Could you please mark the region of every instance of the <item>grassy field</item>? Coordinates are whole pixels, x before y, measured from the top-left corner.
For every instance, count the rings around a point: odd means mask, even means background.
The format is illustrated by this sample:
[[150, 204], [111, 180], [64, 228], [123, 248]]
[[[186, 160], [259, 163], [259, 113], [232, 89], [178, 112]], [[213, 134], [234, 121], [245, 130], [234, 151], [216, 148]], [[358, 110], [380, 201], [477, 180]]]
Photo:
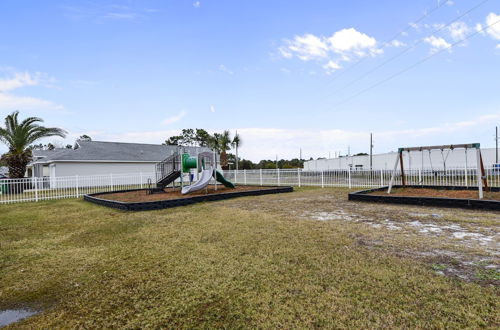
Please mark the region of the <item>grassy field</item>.
[[499, 213], [389, 205], [360, 204], [348, 202], [345, 189], [302, 189], [294, 193], [234, 199], [166, 210], [130, 213], [104, 208], [77, 199], [0, 206], [0, 310], [19, 307], [39, 309], [42, 313], [11, 326], [23, 328], [194, 328], [276, 328], [354, 327], [359, 328], [433, 328], [496, 327], [500, 325], [499, 313], [498, 230]]

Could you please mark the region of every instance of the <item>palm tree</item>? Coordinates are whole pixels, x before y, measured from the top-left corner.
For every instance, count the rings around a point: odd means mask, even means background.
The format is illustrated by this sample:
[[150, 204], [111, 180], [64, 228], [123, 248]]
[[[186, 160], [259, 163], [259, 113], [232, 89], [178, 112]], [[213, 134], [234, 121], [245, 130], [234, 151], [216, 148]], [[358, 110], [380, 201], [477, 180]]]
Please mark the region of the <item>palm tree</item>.
[[220, 153], [220, 161], [222, 169], [227, 170], [228, 168], [228, 160], [227, 151], [231, 149], [231, 145], [232, 141], [231, 138], [230, 131], [224, 129], [223, 133], [218, 136], [218, 145]]
[[49, 128], [38, 125], [44, 121], [40, 118], [36, 117], [28, 117], [19, 123], [18, 118], [19, 112], [17, 110], [5, 118], [5, 128], [0, 127], [0, 141], [7, 145], [10, 150], [3, 156], [9, 169], [9, 178], [23, 178], [26, 170], [26, 166], [32, 158], [32, 154], [30, 145], [42, 138], [56, 136], [65, 137], [67, 132], [59, 128]]
[[237, 131], [236, 132], [232, 140], [231, 145], [234, 149], [235, 147], [235, 154], [236, 162], [235, 160], [236, 166], [236, 170], [240, 169], [239, 168], [238, 163], [239, 163], [238, 152], [238, 148], [241, 146], [242, 142], [241, 138]]

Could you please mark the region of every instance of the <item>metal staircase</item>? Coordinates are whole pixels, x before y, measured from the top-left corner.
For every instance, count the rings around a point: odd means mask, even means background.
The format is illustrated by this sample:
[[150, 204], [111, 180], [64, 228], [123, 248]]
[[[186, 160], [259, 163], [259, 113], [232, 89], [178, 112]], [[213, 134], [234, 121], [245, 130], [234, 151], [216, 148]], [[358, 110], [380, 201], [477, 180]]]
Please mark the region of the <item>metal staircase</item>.
[[156, 182], [157, 190], [161, 192], [167, 185], [171, 183], [175, 180], [180, 177], [181, 173], [181, 159], [179, 154], [175, 153], [162, 161], [156, 164]]

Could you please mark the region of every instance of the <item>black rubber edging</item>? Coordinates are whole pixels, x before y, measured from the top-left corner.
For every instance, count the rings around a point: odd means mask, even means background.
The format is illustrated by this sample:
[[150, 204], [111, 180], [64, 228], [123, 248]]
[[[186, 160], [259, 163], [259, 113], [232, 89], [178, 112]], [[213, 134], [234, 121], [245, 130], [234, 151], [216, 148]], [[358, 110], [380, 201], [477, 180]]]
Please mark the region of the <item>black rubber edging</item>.
[[[449, 198], [439, 197], [416, 197], [396, 196], [386, 195], [388, 196], [373, 195], [369, 194], [372, 192], [388, 190], [388, 187], [381, 187], [383, 188], [378, 188], [354, 192], [348, 194], [348, 200], [353, 201], [376, 202], [381, 203], [404, 204], [427, 206], [432, 206], [458, 208], [462, 208], [484, 210], [491, 210], [500, 211], [500, 201], [490, 200]], [[477, 187], [436, 186], [421, 185], [407, 185], [405, 188], [424, 188], [442, 190], [478, 190]], [[492, 186], [491, 191], [500, 191], [500, 188]], [[392, 188], [403, 188], [400, 184], [396, 186]]]
[[226, 192], [219, 194], [214, 194], [197, 196], [175, 199], [144, 202], [123, 202], [110, 200], [96, 197], [98, 196], [116, 193], [144, 190], [149, 190], [147, 189], [138, 189], [115, 191], [90, 194], [84, 195], [84, 200], [89, 202], [108, 207], [128, 211], [137, 211], [156, 210], [189, 205], [202, 202], [223, 200], [233, 198], [249, 196], [253, 196], [291, 192], [293, 192], [293, 187], [289, 186], [285, 186], [283, 187], [276, 187], [265, 189], [252, 190], [237, 192]]

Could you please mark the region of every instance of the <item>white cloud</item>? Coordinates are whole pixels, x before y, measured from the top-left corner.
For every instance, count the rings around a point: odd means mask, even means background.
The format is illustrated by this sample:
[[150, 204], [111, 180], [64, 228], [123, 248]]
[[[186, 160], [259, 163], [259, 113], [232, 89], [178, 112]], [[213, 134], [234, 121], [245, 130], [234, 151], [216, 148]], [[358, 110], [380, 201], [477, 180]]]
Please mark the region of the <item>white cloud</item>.
[[464, 40], [468, 33], [469, 33], [470, 29], [466, 23], [459, 21], [451, 24], [447, 29], [449, 32], [452, 39], [456, 41], [463, 40]]
[[318, 36], [311, 34], [296, 36], [291, 40], [285, 40], [285, 44], [278, 49], [282, 57], [289, 59], [295, 57], [303, 61], [318, 61], [327, 73], [341, 68], [340, 63], [351, 61], [356, 58], [379, 55], [383, 52], [382, 49], [378, 48], [376, 39], [353, 28], [346, 28], [335, 32], [330, 37]]
[[[229, 128], [233, 132], [237, 129], [244, 139], [245, 144], [239, 149], [241, 157], [255, 161], [263, 159], [274, 159], [277, 154], [279, 158], [297, 158], [301, 147], [305, 158], [327, 156], [329, 151], [341, 151], [345, 154], [349, 145], [352, 152], [366, 152], [370, 131], [334, 129], [323, 130], [319, 129], [254, 128], [249, 126], [248, 128]], [[475, 137], [484, 125], [500, 120], [500, 113], [498, 112], [475, 117], [474, 120], [444, 123], [433, 126], [414, 129], [397, 129], [373, 132], [377, 142], [376, 152], [387, 152], [403, 145], [444, 144], [456, 142], [458, 138], [467, 140], [470, 136], [474, 142], [478, 142]], [[67, 143], [72, 143], [75, 138], [83, 134], [88, 134], [96, 140], [130, 142], [155, 143], [162, 143], [170, 136], [179, 134], [179, 130], [159, 130], [155, 131], [143, 131], [115, 133], [100, 131], [70, 132]], [[216, 130], [206, 130], [210, 133], [219, 132], [228, 127], [224, 127]]]
[[424, 38], [424, 42], [425, 42], [431, 45], [431, 53], [434, 53], [439, 51], [443, 49], [451, 48], [451, 44], [449, 43], [444, 39], [440, 37], [436, 37], [432, 35], [432, 36]]
[[27, 86], [34, 86], [40, 83], [39, 75], [32, 75], [26, 71], [22, 73], [14, 73], [13, 77], [7, 78], [0, 78], [0, 92], [6, 92], [10, 91]]
[[295, 36], [293, 40], [287, 42], [287, 46], [280, 48], [281, 54], [286, 58], [290, 58], [294, 55], [300, 59], [306, 61], [321, 58], [327, 57], [328, 50], [328, 46], [325, 41], [324, 38], [318, 37], [312, 34], [308, 34], [301, 36]]
[[17, 96], [12, 94], [6, 93], [0, 93], [0, 109], [5, 110], [35, 109], [49, 109], [62, 111], [64, 108], [63, 106], [47, 100], [26, 96]]
[[210, 110], [213, 114], [214, 112], [215, 114], [216, 110], [214, 105], [210, 105]]
[[10, 69], [12, 72], [10, 77], [0, 78], [0, 109], [7, 110], [39, 109], [64, 111], [64, 107], [51, 101], [33, 97], [16, 95], [12, 93], [14, 90], [29, 86], [38, 86], [51, 87], [50, 84], [55, 80], [41, 73], [31, 74], [27, 72], [15, 72]]
[[329, 73], [331, 73], [339, 69], [341, 69], [341, 67], [338, 63], [333, 61], [334, 60], [331, 60], [327, 62], [323, 67]]
[[328, 40], [330, 47], [334, 52], [341, 53], [345, 53], [353, 51], [363, 52], [366, 51], [371, 52], [375, 50], [377, 42], [374, 38], [360, 32], [353, 28], [343, 29], [334, 33]]
[[476, 32], [478, 32], [483, 35], [485, 34], [485, 30], [484, 32], [483, 27], [481, 23], [477, 23], [474, 28]]
[[487, 26], [492, 25], [486, 29], [486, 31], [491, 37], [495, 39], [500, 40], [500, 14], [498, 15], [494, 13], [491, 13], [487, 15], [486, 20], [486, 24]]
[[193, 5], [195, 8], [199, 8], [201, 6], [201, 2], [199, 1], [197, 1], [193, 3]]
[[406, 46], [406, 43], [403, 42], [399, 40], [394, 39], [396, 40], [392, 40], [389, 44], [390, 46], [398, 48], [398, 47], [402, 47]]
[[187, 111], [183, 110], [182, 111], [175, 115], [167, 118], [162, 121], [161, 124], [164, 125], [169, 125], [177, 122], [181, 120], [187, 113]]
[[228, 74], [233, 75], [234, 73], [234, 72], [227, 68], [224, 64], [220, 64], [218, 68], [219, 70]]

